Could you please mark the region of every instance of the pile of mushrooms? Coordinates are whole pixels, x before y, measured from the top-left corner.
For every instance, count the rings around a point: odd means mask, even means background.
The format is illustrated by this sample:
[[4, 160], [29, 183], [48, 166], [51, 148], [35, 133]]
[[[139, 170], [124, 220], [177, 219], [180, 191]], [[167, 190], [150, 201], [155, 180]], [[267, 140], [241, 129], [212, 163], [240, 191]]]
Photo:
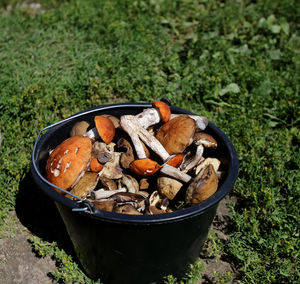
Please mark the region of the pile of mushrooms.
[[[94, 126], [85, 121], [77, 122], [71, 130], [70, 137], [64, 141], [54, 149], [50, 151], [46, 166], [46, 177], [48, 181], [60, 188], [66, 190], [82, 199], [86, 199], [93, 203], [95, 208], [112, 212], [137, 215], [166, 213], [200, 203], [214, 194], [217, 190], [220, 177], [222, 173], [219, 169], [220, 161], [216, 158], [206, 157], [206, 148], [217, 149], [217, 141], [210, 135], [204, 132], [209, 120], [204, 116], [172, 114], [168, 105], [161, 101], [154, 101], [151, 108], [147, 108], [137, 115], [124, 115], [119, 118], [111, 115], [94, 116]], [[66, 197], [74, 199], [71, 195], [66, 193]], [[59, 193], [64, 194], [61, 190], [55, 188]]]

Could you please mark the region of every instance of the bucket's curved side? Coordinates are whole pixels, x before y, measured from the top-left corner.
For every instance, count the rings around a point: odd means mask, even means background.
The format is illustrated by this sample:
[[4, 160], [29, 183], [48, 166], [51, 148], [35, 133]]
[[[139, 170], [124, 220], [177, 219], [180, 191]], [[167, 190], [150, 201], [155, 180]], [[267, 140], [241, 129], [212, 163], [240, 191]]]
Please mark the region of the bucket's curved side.
[[56, 203], [58, 209], [61, 215], [80, 261], [89, 276], [94, 279], [100, 278], [103, 283], [115, 284], [124, 283], [136, 284], [151, 283], [163, 283], [163, 278], [170, 274], [179, 278], [183, 276], [187, 270], [189, 264], [194, 262], [199, 256], [200, 252], [208, 233], [210, 225], [215, 215], [218, 204], [210, 208], [204, 213], [197, 216], [176, 222], [172, 222], [155, 225], [135, 224], [117, 224], [93, 218], [89, 218], [81, 214], [75, 213], [68, 208], [58, 203]]

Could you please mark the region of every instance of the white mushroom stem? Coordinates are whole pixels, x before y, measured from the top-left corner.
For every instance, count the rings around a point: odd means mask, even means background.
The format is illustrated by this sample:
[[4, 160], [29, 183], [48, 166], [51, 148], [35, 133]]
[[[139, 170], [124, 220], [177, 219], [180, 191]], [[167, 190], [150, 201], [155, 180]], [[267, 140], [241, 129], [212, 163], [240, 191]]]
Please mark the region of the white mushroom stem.
[[120, 121], [120, 125], [124, 131], [126, 131], [130, 137], [134, 146], [137, 156], [140, 159], [147, 159], [146, 154], [142, 144], [139, 138], [138, 131], [140, 130], [136, 128], [135, 124], [132, 123], [132, 120], [135, 120], [135, 117], [131, 115], [122, 115]]
[[[207, 117], [203, 116], [193, 115], [187, 115], [191, 118], [196, 122], [196, 127], [200, 130], [205, 130], [205, 128], [206, 128], [208, 124], [208, 120]], [[184, 114], [171, 114], [170, 120], [171, 119], [172, 119], [181, 115], [186, 115]]]
[[164, 164], [162, 168], [160, 169], [160, 173], [162, 173], [175, 178], [176, 179], [180, 180], [187, 183], [188, 182], [193, 178], [189, 175], [181, 171], [177, 168], [171, 166], [167, 164]]
[[[130, 115], [125, 115], [121, 117], [120, 124], [123, 129], [128, 133], [132, 140], [133, 146], [134, 144], [135, 149], [140, 148], [140, 142], [139, 138], [150, 148], [159, 156], [161, 157], [164, 162], [168, 161], [170, 157], [169, 153], [165, 149], [159, 141], [145, 129], [139, 125], [134, 116]], [[171, 176], [184, 182], [188, 182], [191, 180], [191, 176], [190, 176], [176, 168], [169, 165], [165, 163], [159, 171], [169, 176]], [[139, 149], [141, 153], [145, 153], [143, 149]], [[138, 155], [139, 159], [141, 157]]]
[[[146, 129], [151, 126], [156, 124], [160, 122], [161, 119], [160, 116], [159, 112], [154, 108], [148, 108], [146, 109], [145, 109], [139, 114], [135, 116], [136, 120], [141, 126], [142, 127]], [[82, 135], [88, 137], [91, 139], [98, 139], [99, 137], [98, 131], [97, 131], [96, 127], [95, 127], [91, 129], [84, 134]]]
[[139, 114], [135, 116], [136, 120], [141, 126], [142, 127], [146, 129], [151, 126], [156, 124], [160, 122], [160, 115], [158, 111], [154, 108], [149, 108], [145, 109]]
[[104, 199], [108, 198], [117, 193], [124, 192], [128, 191], [125, 189], [127, 188], [120, 188], [116, 190], [108, 190], [100, 189], [96, 191], [92, 191], [90, 194], [90, 195], [93, 200], [97, 200]]
[[96, 128], [95, 126], [94, 128], [90, 129], [90, 130], [83, 134], [83, 136], [86, 136], [90, 138], [91, 139], [98, 139], [100, 137]]
[[[143, 145], [140, 142], [139, 138], [151, 149], [159, 156], [161, 157], [163, 161], [167, 161], [170, 156], [169, 154], [158, 140], [139, 124], [135, 116], [129, 115], [125, 115], [121, 117], [120, 124], [123, 129], [128, 133], [132, 140], [132, 142], [136, 150], [140, 148], [139, 144]], [[142, 158], [137, 154], [140, 159]], [[145, 154], [144, 150], [143, 151]]]

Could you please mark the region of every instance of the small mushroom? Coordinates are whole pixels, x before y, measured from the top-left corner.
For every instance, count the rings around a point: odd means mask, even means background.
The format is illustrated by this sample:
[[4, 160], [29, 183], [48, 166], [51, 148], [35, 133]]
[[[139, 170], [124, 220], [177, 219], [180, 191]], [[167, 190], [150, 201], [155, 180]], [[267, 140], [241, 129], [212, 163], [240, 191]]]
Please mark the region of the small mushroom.
[[184, 156], [183, 154], [178, 154], [170, 158], [167, 162], [167, 164], [176, 168], [178, 168], [182, 164]]
[[100, 163], [99, 162], [97, 158], [92, 158], [90, 165], [90, 170], [95, 173], [96, 173], [100, 172], [103, 168], [103, 165]]
[[196, 170], [195, 169], [195, 174], [198, 175], [200, 171], [210, 164], [212, 164], [213, 167], [216, 173], [217, 173], [218, 170], [221, 163], [217, 158], [207, 158], [202, 161], [202, 162], [198, 164]]
[[[67, 190], [74, 186], [79, 180], [87, 169], [89, 165], [91, 157], [92, 145], [91, 141], [88, 137], [78, 136], [74, 136], [69, 138], [64, 141], [52, 151], [47, 161], [46, 168], [46, 177], [48, 181], [57, 186], [65, 190]], [[56, 191], [61, 192], [57, 188]]]
[[115, 127], [111, 120], [109, 118], [102, 116], [95, 116], [94, 119], [95, 125], [97, 129], [99, 135], [103, 141], [107, 144], [111, 143], [115, 135]]
[[161, 167], [157, 162], [150, 159], [136, 159], [138, 160], [134, 160], [130, 165], [130, 170], [136, 174], [142, 176], [150, 176], [156, 173]]
[[157, 132], [156, 137], [162, 145], [170, 155], [182, 153], [188, 145], [190, 145], [193, 140], [191, 139], [194, 135], [196, 126], [195, 121], [186, 115], [182, 115], [174, 118], [170, 120], [166, 123], [161, 126]]
[[122, 148], [126, 150], [126, 152], [122, 153], [120, 160], [120, 162], [121, 166], [125, 169], [129, 168], [130, 163], [135, 160], [134, 153], [133, 154], [133, 149], [129, 141], [124, 138], [122, 138], [118, 140], [117, 144], [118, 148]]
[[111, 212], [113, 212], [116, 205], [116, 202], [112, 200], [102, 200], [98, 201], [94, 201], [93, 203], [95, 208], [101, 210]]
[[139, 189], [142, 190], [146, 190], [148, 189], [150, 185], [149, 186], [148, 178], [144, 177], [146, 178], [141, 178], [139, 182]]
[[105, 164], [106, 163], [112, 159], [112, 155], [108, 152], [104, 151], [104, 152], [99, 153], [97, 157], [97, 161], [101, 164]]
[[82, 135], [87, 132], [88, 127], [90, 126], [88, 122], [84, 121], [80, 121], [80, 122], [75, 123], [70, 133], [71, 138], [73, 136]]
[[121, 180], [123, 184], [128, 190], [128, 192], [135, 193], [137, 193], [139, 190], [139, 184], [136, 179], [129, 175], [125, 174], [124, 174], [121, 179]]
[[115, 135], [115, 127], [112, 121], [108, 118], [104, 116], [96, 116], [94, 117], [95, 127], [90, 130], [83, 135], [88, 137], [91, 139], [97, 139], [100, 137], [104, 143], [105, 142], [107, 144], [111, 143]]
[[92, 150], [92, 157], [96, 157], [100, 163], [104, 164], [110, 160], [112, 159], [112, 155], [115, 151], [114, 150], [116, 144], [114, 143], [106, 144], [103, 142], [96, 141], [93, 143]]
[[166, 197], [170, 200], [173, 200], [183, 185], [184, 184], [175, 179], [167, 176], [162, 175], [157, 178], [157, 186], [158, 192], [162, 195]]
[[215, 193], [218, 187], [218, 178], [214, 169], [212, 165], [210, 163], [207, 167], [202, 170], [189, 186], [187, 189], [185, 198], [186, 202], [191, 204], [193, 205], [198, 204], [205, 200], [211, 196]]
[[119, 164], [121, 153], [117, 152], [113, 152], [112, 155], [112, 159], [106, 163], [105, 164], [103, 168], [99, 174], [100, 177], [105, 177], [109, 179], [118, 179], [122, 177], [122, 169]]
[[99, 178], [98, 174], [93, 172], [85, 172], [85, 173], [76, 185], [72, 188], [70, 192], [75, 195], [81, 198], [84, 198], [90, 193], [94, 190], [97, 185]]
[[120, 122], [119, 118], [116, 117], [112, 115], [108, 114], [102, 114], [103, 117], [109, 118], [112, 122], [114, 124], [115, 128], [118, 128], [120, 126]]
[[151, 206], [155, 206], [159, 203], [160, 199], [160, 197], [159, 192], [155, 190], [156, 191], [153, 191], [149, 198], [149, 205]]
[[144, 215], [136, 209], [133, 205], [129, 204], [119, 204], [121, 205], [117, 205], [114, 210], [115, 213], [129, 214], [132, 215]]
[[151, 215], [154, 214], [159, 214], [166, 213], [168, 205], [169, 204], [168, 199], [162, 199], [158, 192], [159, 191], [154, 191], [150, 196], [148, 200], [149, 201], [149, 205], [146, 213]]
[[126, 192], [126, 188], [119, 188], [121, 189], [113, 190], [107, 190], [101, 189], [94, 191], [90, 192], [90, 197], [94, 200], [108, 199], [109, 198], [115, 194], [123, 192]]
[[114, 190], [118, 190], [116, 189], [118, 188], [116, 182], [112, 179], [110, 179], [104, 176], [100, 176], [100, 181], [102, 185], [105, 189], [110, 191]]
[[141, 113], [135, 116], [136, 121], [138, 122], [140, 126], [146, 129], [149, 127], [158, 123], [161, 121], [163, 122], [167, 122], [170, 118], [171, 112], [169, 106], [165, 103], [161, 101], [155, 101], [151, 104], [154, 107], [145, 109]]
[[187, 173], [188, 172], [196, 166], [197, 166], [203, 155], [204, 147], [201, 145], [197, 146], [192, 148], [195, 148], [190, 150], [184, 157], [182, 164], [181, 163], [180, 168], [183, 172]]
[[171, 111], [168, 105], [162, 101], [154, 101], [152, 104], [153, 107], [155, 107], [159, 114], [163, 123], [165, 123], [169, 121], [171, 115]]
[[202, 132], [196, 132], [194, 135], [193, 139], [195, 144], [198, 145], [202, 145], [207, 148], [216, 148], [217, 146], [217, 141], [210, 135], [206, 133]]
[[111, 196], [110, 199], [120, 203], [121, 202], [139, 202], [144, 200], [144, 197], [141, 195], [135, 193], [125, 192], [119, 192], [121, 193], [117, 193]]

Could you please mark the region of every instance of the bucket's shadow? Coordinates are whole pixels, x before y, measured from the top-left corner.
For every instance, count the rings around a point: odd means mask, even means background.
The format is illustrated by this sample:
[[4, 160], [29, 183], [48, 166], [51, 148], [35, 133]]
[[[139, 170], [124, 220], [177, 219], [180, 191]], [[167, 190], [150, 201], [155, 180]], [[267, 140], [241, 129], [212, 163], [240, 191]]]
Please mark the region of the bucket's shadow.
[[81, 266], [75, 252], [65, 226], [57, 209], [53, 201], [44, 194], [38, 187], [34, 181], [30, 172], [29, 171], [20, 183], [18, 194], [16, 200], [16, 204], [15, 208], [17, 216], [21, 223], [33, 234], [48, 242], [56, 242], [58, 247], [64, 250], [67, 254], [72, 256], [73, 260], [80, 266]]

